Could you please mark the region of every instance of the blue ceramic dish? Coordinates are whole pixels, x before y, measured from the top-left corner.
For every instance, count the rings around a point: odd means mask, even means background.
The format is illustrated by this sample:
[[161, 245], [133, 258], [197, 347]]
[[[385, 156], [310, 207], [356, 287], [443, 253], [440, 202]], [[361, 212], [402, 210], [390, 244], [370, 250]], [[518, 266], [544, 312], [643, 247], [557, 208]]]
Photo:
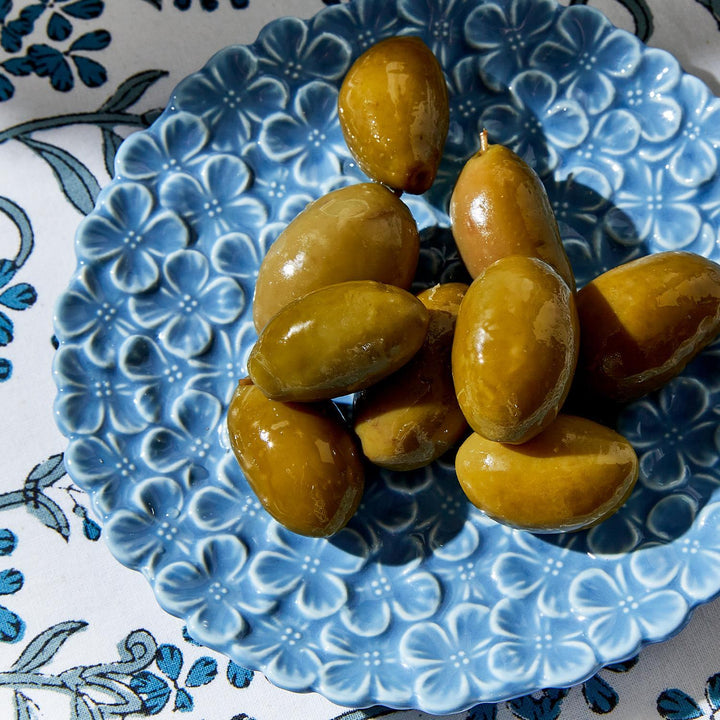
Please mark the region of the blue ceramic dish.
[[521, 154], [542, 174], [580, 285], [611, 266], [649, 252], [682, 248], [720, 260], [719, 100], [664, 52], [648, 48], [586, 6], [560, 7], [551, 0], [361, 0], [325, 9], [308, 22], [290, 18], [268, 24], [252, 46], [228, 47], [178, 86], [163, 116], [148, 130], [129, 137], [117, 156], [117, 174], [77, 233], [78, 272], [57, 305], [56, 415], [68, 442], [67, 471], [90, 495], [109, 546], [120, 562], [145, 574], [163, 608], [184, 619], [193, 637], [288, 689], [318, 691], [340, 705], [379, 704], [445, 713], [550, 687], [577, 684], [598, 670], [680, 630], [693, 608], [720, 593], [720, 342], [708, 349], [662, 391], [620, 410], [615, 425], [633, 442], [642, 461], [638, 489], [615, 517], [587, 532], [546, 537], [508, 530], [469, 506], [457, 485], [451, 458], [414, 473], [372, 473], [362, 505], [349, 527], [330, 540], [298, 537], [277, 526], [258, 505], [227, 447], [224, 413], [255, 336], [250, 316], [253, 287], [260, 260], [280, 229], [309, 201], [340, 185], [362, 179], [343, 142], [335, 110], [339, 84], [353, 59], [377, 39], [396, 34], [419, 34], [432, 47], [446, 71], [451, 101], [451, 131], [437, 182], [425, 197], [406, 199], [424, 232], [417, 288], [464, 276], [448, 228], [447, 201], [461, 164], [477, 147], [480, 127]]

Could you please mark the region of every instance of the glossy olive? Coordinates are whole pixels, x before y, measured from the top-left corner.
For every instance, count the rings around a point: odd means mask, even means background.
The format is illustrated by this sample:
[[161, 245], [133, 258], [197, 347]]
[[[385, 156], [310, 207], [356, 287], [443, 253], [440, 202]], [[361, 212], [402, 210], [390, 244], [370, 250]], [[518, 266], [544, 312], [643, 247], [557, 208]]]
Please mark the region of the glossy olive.
[[544, 431], [525, 444], [511, 445], [490, 441], [475, 433], [468, 437], [459, 449], [456, 458], [456, 472], [461, 485], [469, 500], [492, 518], [513, 527], [540, 533], [580, 530], [598, 523], [611, 515], [622, 506], [631, 493], [638, 476], [638, 458], [631, 444], [615, 431], [588, 419], [561, 414]]
[[510, 443], [525, 442], [544, 428], [554, 419], [567, 396], [576, 366], [579, 341], [579, 328], [574, 296], [562, 278], [548, 265], [539, 259], [518, 255], [499, 259], [474, 280], [462, 301], [458, 316], [452, 351], [452, 370], [459, 403], [470, 425], [475, 431], [492, 440]]
[[273, 316], [261, 333], [248, 358], [248, 372], [253, 381], [270, 397], [283, 400], [308, 401], [337, 397], [365, 388], [389, 375], [410, 360], [423, 344], [429, 321], [429, 313], [420, 300], [409, 292], [398, 287], [373, 281], [349, 281], [321, 288], [292, 302]]
[[429, 310], [430, 320], [425, 342], [413, 359], [399, 370], [357, 396], [355, 403], [355, 431], [361, 442], [363, 453], [368, 459], [379, 466], [395, 470], [412, 470], [431, 463], [459, 441], [467, 430], [467, 423], [456, 399], [450, 366], [450, 356], [457, 313], [467, 286], [461, 283], [449, 283], [435, 286], [420, 293], [418, 297]]
[[348, 148], [367, 176], [396, 190], [419, 194], [430, 188], [436, 176], [449, 126], [449, 109], [447, 88], [441, 67], [430, 49], [417, 37], [405, 36], [385, 39], [372, 46], [355, 60], [344, 79], [339, 92], [338, 109], [340, 123]]
[[487, 143], [487, 136], [483, 131], [480, 150], [466, 162], [458, 177], [450, 201], [451, 229], [460, 254], [470, 274], [474, 278], [497, 259], [511, 255], [523, 255], [540, 258], [553, 267], [571, 288], [575, 289], [575, 279], [561, 239], [556, 218], [544, 186], [535, 171], [518, 155], [503, 145]]
[[356, 442], [346, 427], [341, 413], [331, 401], [316, 403], [286, 403], [269, 399], [253, 383], [243, 380], [238, 384], [228, 409], [227, 422], [231, 447], [251, 488], [267, 511], [280, 523], [295, 533], [312, 536], [329, 536], [344, 527], [353, 515], [361, 499], [364, 486], [364, 470]]
[[631, 400], [658, 388], [682, 370], [688, 362], [720, 332], [720, 265], [702, 256], [687, 252], [675, 251], [649, 255], [609, 270], [586, 285], [576, 294], [582, 334], [577, 384], [595, 394], [618, 401]]
[[409, 289], [417, 267], [419, 252], [419, 237], [416, 224], [407, 206], [392, 192], [378, 183], [361, 183], [332, 191], [310, 204], [290, 222], [270, 247], [261, 264], [256, 283], [253, 308], [255, 326], [259, 332], [276, 312], [293, 300], [321, 287], [349, 280], [374, 280]]

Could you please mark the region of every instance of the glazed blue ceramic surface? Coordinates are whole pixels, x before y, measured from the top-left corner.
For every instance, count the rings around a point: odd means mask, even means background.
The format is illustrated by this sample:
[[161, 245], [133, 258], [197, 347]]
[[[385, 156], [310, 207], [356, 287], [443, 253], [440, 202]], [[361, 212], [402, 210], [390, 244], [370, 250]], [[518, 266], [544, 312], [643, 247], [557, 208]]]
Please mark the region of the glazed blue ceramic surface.
[[396, 34], [418, 34], [431, 46], [446, 72], [451, 106], [450, 130], [438, 179], [426, 197], [405, 197], [423, 233], [416, 289], [465, 276], [449, 231], [447, 204], [456, 176], [479, 143], [480, 128], [518, 152], [538, 171], [547, 187], [579, 285], [613, 266], [644, 254], [680, 248], [720, 260], [720, 101], [665, 52], [650, 49], [585, 5], [562, 8], [550, 0], [360, 0], [326, 9], [309, 21], [287, 18], [268, 24], [253, 45], [225, 48], [177, 87], [165, 112], [151, 128], [128, 137], [117, 156], [116, 175], [76, 234], [77, 272], [57, 305], [56, 416], [69, 442], [65, 458], [69, 474], [90, 494], [108, 544], [120, 562], [145, 574], [163, 608], [184, 619], [192, 637], [292, 690], [315, 690], [341, 705], [411, 707], [439, 714], [584, 680], [604, 665], [633, 656], [644, 644], [666, 639], [684, 625], [692, 609], [720, 593], [720, 343], [713, 344], [661, 391], [621, 409], [611, 422], [635, 444], [642, 472], [634, 495], [613, 518], [584, 533], [542, 536], [511, 530], [484, 517], [466, 501], [457, 483], [451, 455], [425, 469], [405, 474], [370, 470], [363, 504], [347, 528], [331, 539], [302, 538], [279, 527], [260, 507], [229, 450], [224, 421], [229, 400], [256, 337], [251, 318], [253, 287], [261, 260], [278, 233], [307, 203], [334, 188], [363, 179], [343, 142], [336, 110], [339, 83], [355, 57], [379, 39]]

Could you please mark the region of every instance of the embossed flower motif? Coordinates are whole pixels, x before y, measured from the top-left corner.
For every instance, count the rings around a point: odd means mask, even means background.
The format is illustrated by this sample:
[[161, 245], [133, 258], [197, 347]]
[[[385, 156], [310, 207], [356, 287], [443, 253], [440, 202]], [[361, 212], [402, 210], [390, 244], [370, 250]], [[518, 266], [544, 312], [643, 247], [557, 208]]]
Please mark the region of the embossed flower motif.
[[350, 155], [341, 133], [337, 117], [337, 89], [330, 84], [320, 81], [313, 81], [301, 87], [296, 94], [291, 112], [280, 112], [270, 115], [263, 124], [259, 136], [260, 147], [271, 160], [282, 163], [292, 163], [295, 183], [302, 184], [318, 185], [339, 174], [341, 169], [341, 159]]
[[154, 588], [159, 602], [167, 611], [185, 619], [190, 635], [200, 642], [212, 645], [230, 641], [244, 633], [247, 626], [242, 612], [260, 612], [268, 607], [268, 603], [260, 603], [248, 585], [243, 571], [248, 555], [245, 545], [232, 535], [220, 535], [197, 544], [193, 557], [187, 560], [171, 563], [160, 569], [155, 577]]
[[112, 514], [105, 524], [105, 532], [113, 554], [125, 565], [134, 569], [143, 569], [146, 573], [153, 574], [157, 564], [168, 548], [178, 543], [183, 544], [175, 522], [181, 513], [183, 502], [183, 493], [181, 488], [174, 480], [164, 477], [154, 477], [143, 481], [137, 485], [129, 496], [125, 506]]
[[232, 232], [222, 236], [213, 244], [210, 254], [210, 258], [212, 265], [218, 272], [235, 278], [241, 285], [246, 296], [252, 297], [260, 265], [270, 244], [266, 242], [267, 236], [263, 232], [257, 241], [245, 233], [237, 232]]
[[600, 663], [606, 659], [629, 656], [637, 651], [642, 640], [657, 641], [663, 639], [682, 623], [687, 614], [688, 608], [685, 599], [676, 590], [647, 588], [620, 565], [615, 572], [597, 567], [591, 567], [577, 574], [571, 581], [569, 590], [571, 605], [576, 613], [586, 618], [585, 637], [595, 649]]
[[577, 100], [592, 114], [600, 113], [612, 103], [615, 93], [614, 84], [617, 78], [631, 76], [640, 61], [641, 45], [637, 38], [616, 28], [600, 13], [590, 12], [585, 7], [571, 6], [562, 12], [547, 41], [538, 45], [531, 55], [531, 65], [547, 72], [567, 86], [566, 95]]
[[56, 417], [65, 434], [93, 435], [107, 422], [108, 429], [120, 433], [135, 433], [146, 425], [135, 404], [135, 386], [122, 380], [113, 372], [100, 367], [89, 361], [77, 346], [69, 345], [60, 348], [55, 356], [54, 371], [61, 379], [61, 388], [55, 402]]
[[350, 65], [351, 51], [349, 44], [339, 37], [326, 33], [319, 33], [309, 36], [307, 23], [292, 17], [286, 17], [280, 21], [269, 24], [259, 33], [257, 43], [259, 64], [263, 70], [280, 77], [291, 86], [312, 79], [335, 80], [343, 76]]
[[158, 330], [163, 346], [172, 353], [186, 359], [199, 355], [207, 350], [213, 338], [213, 324], [225, 325], [237, 320], [245, 305], [245, 299], [242, 289], [235, 280], [227, 277], [211, 277], [209, 263], [204, 255], [195, 250], [183, 250], [171, 254], [166, 258], [163, 268], [163, 284], [157, 292], [132, 297], [129, 304], [131, 315], [141, 327]]
[[504, 0], [500, 2], [479, 4], [470, 14], [465, 25], [465, 37], [469, 45], [480, 51], [482, 73], [486, 84], [495, 89], [504, 89], [517, 74], [528, 67], [528, 55], [536, 42], [535, 37], [544, 33], [554, 20], [558, 7], [550, 0], [520, 0], [513, 2]]
[[187, 390], [172, 403], [170, 414], [170, 426], [151, 427], [143, 439], [142, 456], [149, 467], [160, 473], [188, 472], [187, 482], [191, 485], [199, 478], [206, 477], [208, 472], [205, 466], [209, 461], [217, 443], [216, 438], [217, 429], [222, 417], [222, 406], [219, 400], [212, 395], [195, 390]]
[[362, 52], [383, 38], [397, 34], [399, 22], [395, 5], [384, 0], [369, 0], [361, 3], [337, 4], [317, 15], [315, 19], [314, 30], [342, 37]]
[[670, 171], [677, 182], [688, 187], [698, 187], [714, 176], [718, 167], [717, 148], [720, 144], [720, 100], [712, 95], [706, 85], [697, 78], [684, 74], [680, 82], [679, 94], [685, 107], [684, 122], [680, 129], [680, 137], [673, 145], [674, 151], [670, 158], [669, 167]]
[[[633, 555], [631, 562], [632, 573], [651, 588], [663, 588], [672, 583], [677, 583], [684, 594], [694, 602], [701, 602], [707, 600], [717, 592], [717, 579], [720, 573], [720, 504], [716, 502], [704, 507], [695, 517], [693, 523], [693, 531], [673, 538], [671, 542], [646, 549]], [[720, 484], [720, 478], [709, 478], [716, 490]]]
[[174, 95], [174, 103], [177, 108], [199, 116], [212, 131], [213, 147], [223, 151], [236, 151], [249, 139], [254, 124], [259, 122], [264, 116], [287, 106], [288, 94], [284, 85], [277, 79], [261, 73], [255, 56], [246, 46], [232, 46], [221, 51], [207, 67], [180, 83]]
[[257, 588], [265, 594], [276, 597], [287, 596], [291, 594], [295, 597], [298, 609], [306, 616], [314, 619], [327, 617], [338, 611], [344, 604], [348, 595], [347, 585], [342, 578], [359, 570], [365, 564], [369, 550], [364, 540], [355, 532], [347, 528], [337, 534], [336, 542], [330, 543], [322, 539], [301, 539], [278, 526], [270, 530], [272, 541], [269, 545], [271, 549], [261, 551], [254, 558], [250, 568], [250, 573]]
[[322, 643], [332, 655], [333, 659], [322, 666], [320, 677], [320, 687], [323, 694], [331, 700], [345, 704], [351, 704], [371, 697], [379, 703], [404, 703], [411, 698], [412, 680], [408, 668], [401, 663], [396, 653], [389, 653], [378, 648], [377, 638], [358, 636], [341, 627], [327, 625], [323, 628]]
[[80, 268], [75, 281], [67, 292], [60, 296], [56, 309], [55, 321], [58, 333], [61, 337], [76, 340], [82, 340], [84, 349], [96, 364], [106, 366], [110, 365], [115, 354], [118, 342], [133, 330], [132, 325], [118, 311], [118, 293], [115, 287], [101, 282], [95, 266], [86, 265]]
[[110, 186], [96, 212], [85, 219], [80, 228], [76, 245], [78, 257], [85, 262], [110, 262], [112, 280], [122, 292], [137, 293], [148, 290], [157, 283], [159, 276], [158, 262], [170, 253], [186, 246], [189, 240], [187, 228], [176, 213], [168, 210], [155, 208], [153, 197], [149, 189], [139, 183], [119, 182]]
[[353, 584], [353, 602], [341, 611], [342, 620], [353, 633], [364, 636], [377, 636], [387, 629], [393, 617], [407, 621], [415, 621], [428, 618], [438, 609], [441, 599], [441, 586], [432, 574], [424, 571], [393, 567], [376, 562], [372, 569], [364, 573], [362, 579]]
[[549, 76], [534, 69], [518, 73], [510, 86], [509, 102], [490, 106], [481, 116], [480, 125], [487, 129], [492, 142], [498, 142], [509, 146], [522, 157], [541, 175], [555, 168], [559, 162], [557, 148], [567, 150], [580, 144], [587, 135], [589, 128], [588, 119], [580, 104], [576, 101], [559, 96], [557, 82]]
[[415, 623], [402, 637], [400, 644], [400, 655], [402, 662], [413, 670], [415, 679], [414, 685], [416, 694], [425, 709], [430, 712], [443, 713], [457, 707], [468, 700], [479, 691], [487, 692], [500, 687], [490, 676], [487, 666], [487, 655], [491, 637], [488, 626], [488, 608], [479, 604], [462, 603], [455, 606], [447, 615], [443, 625], [432, 622]]
[[124, 494], [128, 487], [147, 476], [147, 470], [142, 463], [138, 464], [131, 453], [125, 448], [122, 438], [107, 433], [104, 439], [90, 436], [77, 439], [68, 446], [64, 458], [69, 473], [90, 493], [95, 511], [102, 517], [106, 517], [124, 504]]
[[569, 684], [595, 665], [595, 654], [585, 640], [582, 626], [563, 617], [551, 618], [540, 613], [528, 613], [526, 602], [508, 598], [496, 604], [492, 611], [491, 630], [497, 640], [489, 654], [489, 667], [493, 675], [502, 681], [511, 683], [522, 682], [535, 678], [539, 687], [557, 687]]
[[165, 173], [186, 170], [198, 156], [206, 144], [209, 134], [203, 121], [190, 113], [180, 111], [170, 116], [161, 124], [157, 132], [148, 131], [135, 133], [129, 136], [121, 145], [116, 156], [116, 168], [118, 176], [134, 180], [155, 180]]
[[685, 484], [693, 466], [710, 467], [717, 461], [713, 440], [714, 433], [720, 425], [709, 401], [708, 393], [702, 383], [692, 377], [678, 377], [666, 384], [657, 395], [636, 401], [625, 409], [619, 419], [619, 430], [637, 449], [640, 461], [641, 483], [654, 490], [668, 490]]

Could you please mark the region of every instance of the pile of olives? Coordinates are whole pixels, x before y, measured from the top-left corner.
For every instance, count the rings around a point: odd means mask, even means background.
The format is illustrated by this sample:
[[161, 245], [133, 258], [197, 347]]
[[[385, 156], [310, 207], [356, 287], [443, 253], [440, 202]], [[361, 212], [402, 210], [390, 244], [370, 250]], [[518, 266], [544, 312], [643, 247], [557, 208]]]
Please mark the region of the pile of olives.
[[[442, 70], [429, 48], [417, 37], [393, 37], [377, 43], [355, 61], [341, 85], [338, 108], [341, 128], [352, 155], [371, 181], [336, 190], [309, 204], [280, 234], [260, 265], [252, 313], [259, 337], [248, 358], [248, 377], [239, 381], [227, 415], [231, 446], [253, 491], [270, 514], [293, 532], [314, 536], [330, 536], [349, 522], [363, 495], [365, 462], [397, 471], [416, 470], [457, 447], [455, 466], [460, 486], [473, 504], [498, 521], [534, 532], [559, 532], [589, 527], [614, 513], [629, 496], [638, 477], [638, 459], [629, 441], [607, 426], [564, 410], [569, 396], [625, 402], [652, 391], [675, 375], [720, 332], [720, 265], [686, 251], [658, 253], [609, 270], [578, 291], [546, 191], [535, 172], [509, 148], [488, 143], [487, 133], [458, 176], [449, 206], [452, 234], [472, 282], [439, 284], [415, 296], [410, 290], [419, 258], [418, 226], [400, 196], [426, 192], [435, 179], [449, 125], [448, 94]], [[336, 399], [355, 393], [350, 425], [339, 410]]]

